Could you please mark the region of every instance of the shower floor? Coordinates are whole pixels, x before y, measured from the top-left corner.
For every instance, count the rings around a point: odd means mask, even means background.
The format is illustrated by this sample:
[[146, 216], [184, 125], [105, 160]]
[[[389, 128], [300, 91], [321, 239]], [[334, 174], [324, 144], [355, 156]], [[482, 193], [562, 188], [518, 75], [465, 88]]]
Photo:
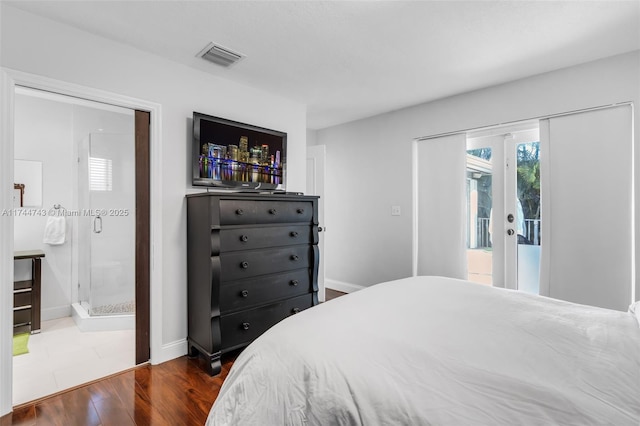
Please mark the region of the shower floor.
[[90, 315], [103, 315], [126, 314], [131, 314], [135, 313], [135, 301], [129, 301], [115, 304], [110, 304], [98, 306], [94, 307], [90, 309]]
[[[109, 305], [104, 305], [104, 307], [111, 307], [108, 309], [119, 307], [119, 310], [114, 310], [109, 312], [105, 309], [103, 314], [95, 314], [89, 315], [85, 306], [78, 303], [72, 303], [72, 316], [78, 327], [82, 331], [95, 331], [118, 330], [135, 329], [135, 314], [133, 311], [135, 308], [133, 302], [122, 303]], [[129, 304], [131, 311], [123, 311], [123, 308]]]

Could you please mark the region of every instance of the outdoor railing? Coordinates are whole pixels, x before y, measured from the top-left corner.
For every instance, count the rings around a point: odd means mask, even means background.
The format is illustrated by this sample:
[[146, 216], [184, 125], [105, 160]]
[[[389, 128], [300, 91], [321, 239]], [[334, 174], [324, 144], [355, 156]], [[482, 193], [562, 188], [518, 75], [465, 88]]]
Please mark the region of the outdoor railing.
[[[523, 236], [529, 244], [536, 245], [540, 245], [540, 219], [525, 219], [524, 230], [524, 234]], [[477, 247], [491, 247], [491, 242], [489, 228], [489, 218], [477, 218]]]
[[524, 237], [528, 240], [534, 245], [540, 245], [540, 219], [525, 219], [525, 233]]

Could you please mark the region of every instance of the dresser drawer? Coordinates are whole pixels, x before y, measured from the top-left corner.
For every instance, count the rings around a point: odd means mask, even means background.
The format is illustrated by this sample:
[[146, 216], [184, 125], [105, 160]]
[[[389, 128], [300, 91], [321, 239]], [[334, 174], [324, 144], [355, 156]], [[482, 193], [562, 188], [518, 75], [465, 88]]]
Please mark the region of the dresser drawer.
[[220, 319], [220, 323], [222, 338], [222, 345], [223, 349], [230, 349], [242, 345], [247, 344], [278, 322], [287, 317], [312, 306], [313, 300], [311, 294], [307, 294], [270, 305], [258, 308], [227, 315], [222, 315]]
[[254, 227], [223, 229], [219, 231], [220, 237], [220, 247], [225, 251], [232, 251], [284, 246], [302, 244], [309, 244], [313, 242], [312, 233], [312, 228], [308, 225], [286, 225], [284, 226]]
[[[219, 205], [219, 215], [220, 225], [258, 224], [300, 222], [307, 223], [311, 223], [314, 212], [313, 203], [302, 201], [279, 201], [275, 200], [271, 201], [267, 200], [258, 202], [250, 200], [220, 200]], [[212, 224], [216, 220], [212, 218]]]
[[31, 297], [32, 297], [32, 293], [29, 289], [28, 291], [18, 292], [14, 292], [14, 302], [13, 307], [15, 308], [19, 307], [30, 306], [32, 302]]
[[30, 323], [31, 321], [31, 311], [30, 307], [25, 309], [21, 309], [15, 310], [13, 312], [13, 322], [14, 326], [16, 326]]
[[220, 309], [223, 314], [230, 311], [251, 308], [263, 304], [312, 292], [313, 290], [308, 269], [295, 270], [295, 271], [263, 276], [256, 278], [228, 282], [223, 284], [220, 289]]
[[305, 245], [268, 249], [254, 250], [220, 253], [220, 262], [221, 268], [220, 277], [223, 282], [269, 274], [274, 273], [287, 271], [309, 267], [313, 253], [313, 246]]

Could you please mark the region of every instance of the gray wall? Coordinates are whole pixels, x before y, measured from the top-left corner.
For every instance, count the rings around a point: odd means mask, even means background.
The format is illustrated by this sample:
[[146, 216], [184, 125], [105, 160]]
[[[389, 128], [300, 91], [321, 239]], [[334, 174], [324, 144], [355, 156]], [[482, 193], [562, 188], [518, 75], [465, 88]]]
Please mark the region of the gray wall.
[[[637, 105], [640, 99], [640, 50], [629, 53], [496, 86], [317, 131], [315, 143], [326, 145], [327, 163], [325, 206], [325, 221], [328, 231], [325, 236], [326, 283], [328, 288], [347, 288], [351, 286], [366, 286], [412, 275], [412, 160], [411, 143], [415, 138], [449, 132], [482, 127], [632, 100]], [[402, 216], [391, 216], [391, 205], [401, 205]], [[639, 128], [639, 115], [637, 107], [634, 113], [635, 128]], [[636, 172], [636, 194], [640, 186], [640, 174]], [[640, 279], [636, 279], [636, 294], [640, 295]], [[636, 148], [635, 165], [640, 157]], [[636, 206], [636, 221], [640, 213]], [[639, 137], [636, 131], [636, 144]]]

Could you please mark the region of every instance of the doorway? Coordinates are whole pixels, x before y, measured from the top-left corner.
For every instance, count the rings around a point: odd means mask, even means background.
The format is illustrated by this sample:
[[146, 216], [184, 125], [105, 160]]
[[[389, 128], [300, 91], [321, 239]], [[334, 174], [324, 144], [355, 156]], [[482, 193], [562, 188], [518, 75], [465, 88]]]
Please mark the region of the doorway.
[[538, 122], [530, 122], [503, 128], [470, 133], [467, 137], [466, 163], [467, 201], [467, 279], [482, 284], [509, 288], [539, 294], [540, 251], [541, 246], [540, 163], [540, 149]]
[[[31, 156], [40, 154], [44, 172], [41, 210], [54, 213], [66, 225], [66, 232], [59, 244], [43, 246], [48, 264], [43, 270], [44, 292], [42, 335], [32, 335], [32, 357], [41, 366], [72, 362], [72, 353], [84, 352], [85, 356], [73, 361], [66, 373], [62, 367], [49, 383], [39, 370], [41, 388], [57, 391], [124, 369], [149, 360], [149, 151], [149, 113], [146, 113], [146, 129], [138, 121], [139, 111], [102, 104], [77, 98], [17, 87], [15, 114], [15, 156], [24, 156], [29, 147]], [[20, 223], [17, 216], [14, 220], [14, 249], [19, 250], [21, 245], [42, 243], [37, 227]], [[15, 385], [36, 368], [24, 368], [28, 357], [14, 359], [14, 404], [30, 400]], [[48, 116], [55, 116], [45, 136], [24, 135], [46, 125]], [[42, 364], [43, 347], [49, 356], [62, 351], [63, 358]], [[55, 335], [56, 340], [66, 340], [66, 348], [52, 350], [49, 341]], [[36, 231], [30, 242], [23, 236], [25, 227]], [[115, 337], [129, 348], [119, 349], [111, 338]], [[84, 314], [68, 315], [77, 311], [71, 305], [84, 309]], [[87, 337], [94, 343], [88, 348], [81, 343]], [[89, 375], [80, 371], [82, 366], [93, 370]], [[136, 296], [141, 288], [146, 297]], [[128, 334], [121, 329], [130, 329]], [[107, 359], [109, 363], [98, 363]]]
[[[487, 253], [482, 276], [482, 283], [541, 295], [571, 302], [624, 311], [635, 298], [635, 265], [633, 105], [628, 102], [568, 112], [511, 124], [421, 138], [414, 143], [414, 173], [416, 209], [416, 231], [414, 241], [414, 275], [439, 275], [469, 279], [468, 251], [483, 250]], [[485, 187], [490, 200], [481, 199], [480, 189]]]

